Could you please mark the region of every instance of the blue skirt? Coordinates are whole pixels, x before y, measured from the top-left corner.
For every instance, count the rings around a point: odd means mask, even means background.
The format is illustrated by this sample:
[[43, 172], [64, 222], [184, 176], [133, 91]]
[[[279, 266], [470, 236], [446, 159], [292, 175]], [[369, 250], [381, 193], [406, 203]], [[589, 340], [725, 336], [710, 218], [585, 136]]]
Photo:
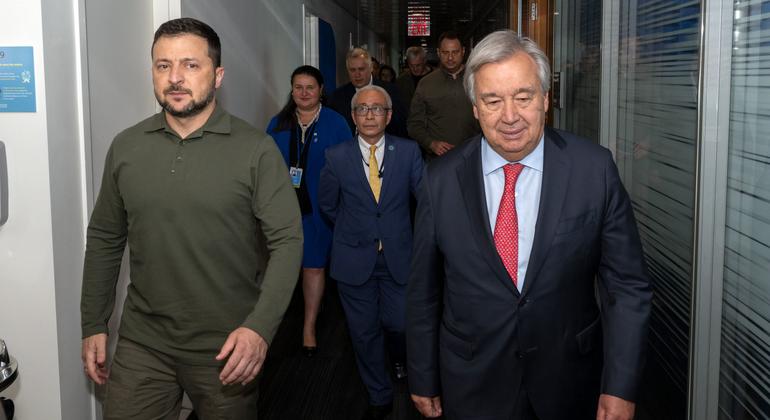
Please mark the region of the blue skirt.
[[312, 213], [303, 217], [303, 234], [304, 238], [302, 268], [325, 268], [328, 263], [331, 241], [331, 231], [327, 225], [321, 218], [320, 214], [315, 209]]

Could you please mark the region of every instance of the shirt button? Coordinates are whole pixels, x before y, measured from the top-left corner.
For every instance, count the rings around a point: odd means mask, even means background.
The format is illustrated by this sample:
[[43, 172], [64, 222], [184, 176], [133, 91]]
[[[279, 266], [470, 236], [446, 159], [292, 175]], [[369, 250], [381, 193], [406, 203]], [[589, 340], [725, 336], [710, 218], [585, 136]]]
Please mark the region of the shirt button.
[[181, 161], [182, 159], [182, 157], [181, 156], [177, 156], [176, 159], [177, 161]]
[[171, 173], [174, 174], [175, 172], [174, 168], [173, 170], [172, 168]]

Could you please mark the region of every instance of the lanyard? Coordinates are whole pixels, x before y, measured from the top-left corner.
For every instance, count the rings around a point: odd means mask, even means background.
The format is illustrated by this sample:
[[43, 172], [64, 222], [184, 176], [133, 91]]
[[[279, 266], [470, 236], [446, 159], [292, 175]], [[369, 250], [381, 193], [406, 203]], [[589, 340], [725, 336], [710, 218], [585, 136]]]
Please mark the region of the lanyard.
[[[378, 169], [378, 177], [381, 178], [383, 177], [385, 168], [385, 160], [387, 153], [383, 153], [383, 157], [381, 162], [378, 162], [380, 166]], [[368, 160], [364, 158], [364, 153], [361, 153], [361, 158], [363, 162], [366, 166], [368, 169], [369, 165]], [[383, 141], [383, 145], [380, 147], [384, 147], [385, 143]], [[359, 147], [360, 149], [360, 144]]]
[[311, 144], [314, 140], [316, 120], [305, 130], [304, 143], [302, 140], [302, 135], [297, 123], [292, 128], [292, 133], [290, 141], [290, 164], [294, 167], [304, 169], [307, 164], [307, 160]]

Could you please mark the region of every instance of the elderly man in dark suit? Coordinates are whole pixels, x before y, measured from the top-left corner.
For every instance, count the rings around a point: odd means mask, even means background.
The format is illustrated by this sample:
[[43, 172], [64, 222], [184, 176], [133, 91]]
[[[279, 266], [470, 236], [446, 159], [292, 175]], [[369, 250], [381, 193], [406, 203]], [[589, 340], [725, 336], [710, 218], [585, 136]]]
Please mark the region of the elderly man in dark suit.
[[421, 79], [434, 70], [427, 64], [427, 53], [423, 47], [419, 46], [412, 46], [407, 49], [405, 54], [408, 67], [406, 71], [399, 75], [395, 82], [397, 86], [400, 97], [406, 108], [407, 119], [410, 112], [410, 107], [417, 85]]
[[392, 115], [392, 100], [385, 90], [377, 86], [367, 86], [359, 90], [352, 99], [352, 115], [357, 127], [357, 138], [328, 149], [319, 184], [319, 204], [322, 214], [334, 225], [329, 276], [337, 280], [339, 293], [349, 327], [360, 375], [369, 393], [369, 406], [363, 418], [377, 420], [385, 418], [392, 409], [393, 391], [389, 371], [386, 367], [386, 340], [397, 378], [406, 377], [404, 338], [405, 296], [412, 249], [412, 225], [410, 217], [410, 200], [415, 194], [423, 169], [420, 147], [413, 141], [385, 134], [385, 128]]
[[550, 77], [549, 61], [535, 43], [508, 30], [490, 34], [475, 47], [468, 61], [464, 83], [483, 132], [426, 167], [419, 194], [412, 269], [407, 296], [407, 351], [411, 393], [418, 409], [427, 417], [497, 420], [632, 419], [645, 355], [651, 294], [638, 232], [629, 199], [609, 151], [587, 140], [544, 127]]
[[385, 130], [389, 134], [400, 137], [407, 137], [406, 120], [407, 116], [405, 108], [399, 97], [396, 86], [391, 83], [386, 83], [372, 76], [372, 56], [363, 48], [353, 48], [346, 55], [346, 67], [349, 76], [350, 82], [336, 89], [329, 97], [326, 105], [344, 116], [352, 131], [356, 131], [356, 125], [351, 113], [351, 101], [355, 93], [363, 87], [372, 85], [382, 87], [391, 98], [392, 102], [390, 118]]

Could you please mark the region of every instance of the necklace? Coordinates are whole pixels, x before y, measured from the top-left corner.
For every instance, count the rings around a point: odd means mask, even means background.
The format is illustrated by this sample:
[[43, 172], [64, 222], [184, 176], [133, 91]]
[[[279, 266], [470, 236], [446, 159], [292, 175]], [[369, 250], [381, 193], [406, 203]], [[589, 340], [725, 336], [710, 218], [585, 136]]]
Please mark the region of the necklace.
[[304, 128], [308, 127], [310, 125], [317, 120], [318, 116], [319, 117], [322, 106], [323, 105], [319, 104], [318, 108], [311, 118], [307, 123], [303, 123], [301, 120], [302, 116], [299, 109], [296, 110], [297, 120], [300, 126]]

